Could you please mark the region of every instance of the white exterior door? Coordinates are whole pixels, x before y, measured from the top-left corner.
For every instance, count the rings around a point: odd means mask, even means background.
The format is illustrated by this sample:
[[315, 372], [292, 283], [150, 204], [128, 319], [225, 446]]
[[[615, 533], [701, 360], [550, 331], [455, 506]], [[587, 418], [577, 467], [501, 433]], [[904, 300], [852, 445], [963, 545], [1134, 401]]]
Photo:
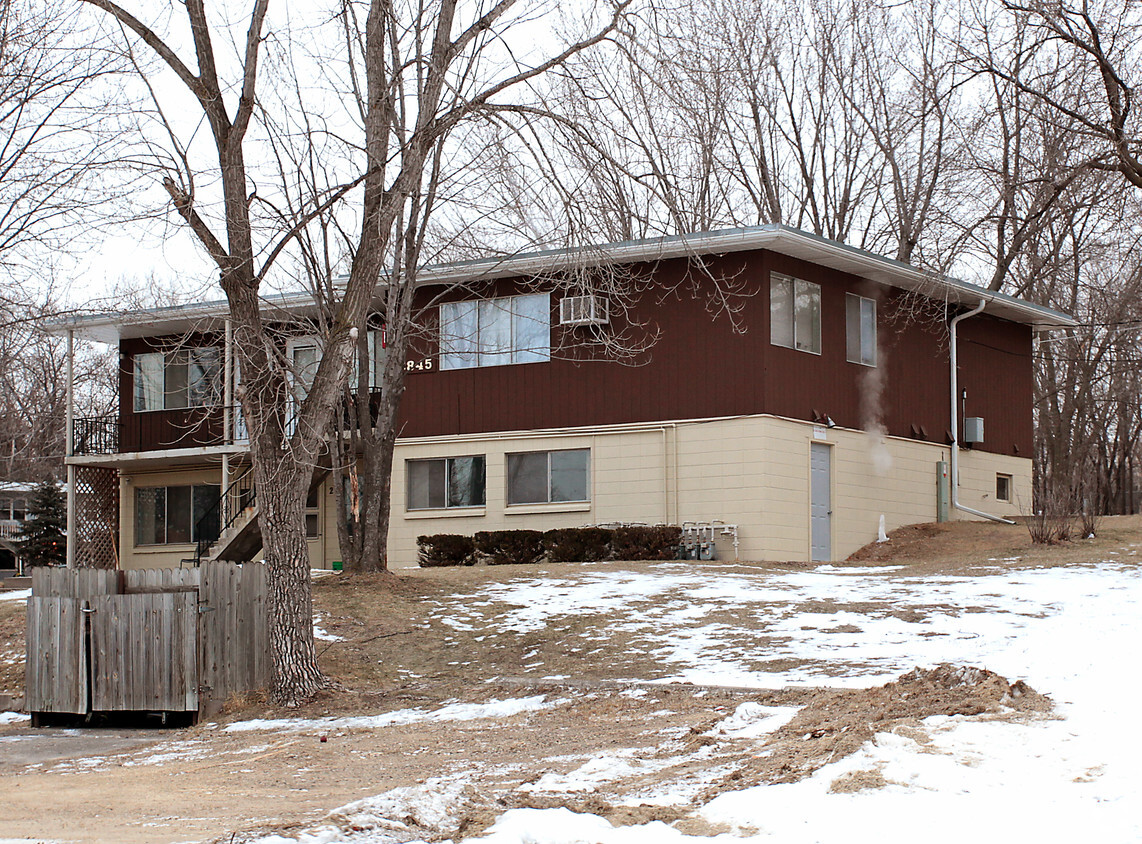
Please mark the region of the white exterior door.
[[811, 560], [815, 562], [826, 562], [831, 560], [831, 447], [823, 444], [813, 443], [811, 447], [810, 483], [811, 505], [810, 509], [811, 525]]

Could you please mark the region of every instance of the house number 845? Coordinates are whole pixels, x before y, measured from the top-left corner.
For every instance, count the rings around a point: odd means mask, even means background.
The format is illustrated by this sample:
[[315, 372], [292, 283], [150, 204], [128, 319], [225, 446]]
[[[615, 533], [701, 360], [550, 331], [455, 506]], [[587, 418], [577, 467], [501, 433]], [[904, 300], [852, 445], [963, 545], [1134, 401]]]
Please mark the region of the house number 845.
[[406, 364], [406, 371], [427, 371], [433, 369], [433, 360], [430, 358], [426, 358], [418, 361], [409, 360]]

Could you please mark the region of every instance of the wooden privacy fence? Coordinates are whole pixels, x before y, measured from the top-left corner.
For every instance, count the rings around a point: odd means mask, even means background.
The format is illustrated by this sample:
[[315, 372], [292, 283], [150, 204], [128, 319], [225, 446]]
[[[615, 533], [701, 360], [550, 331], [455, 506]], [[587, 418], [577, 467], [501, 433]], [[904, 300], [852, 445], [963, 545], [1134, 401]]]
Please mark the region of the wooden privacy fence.
[[214, 562], [194, 568], [122, 571], [52, 568], [33, 568], [33, 590], [27, 606], [26, 707], [35, 720], [49, 713], [144, 712], [211, 714], [233, 693], [266, 687], [269, 677], [265, 574], [263, 564]]

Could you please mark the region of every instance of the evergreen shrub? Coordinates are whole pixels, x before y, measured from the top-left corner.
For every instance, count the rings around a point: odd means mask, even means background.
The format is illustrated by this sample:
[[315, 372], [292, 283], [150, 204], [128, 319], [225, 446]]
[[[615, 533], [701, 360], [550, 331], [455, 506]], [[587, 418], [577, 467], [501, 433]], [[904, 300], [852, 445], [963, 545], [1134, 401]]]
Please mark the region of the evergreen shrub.
[[550, 562], [593, 562], [607, 559], [610, 553], [610, 545], [612, 537], [612, 530], [603, 528], [585, 527], [547, 530], [543, 535], [543, 545]]
[[474, 540], [470, 536], [449, 534], [440, 534], [428, 536], [417, 536], [418, 552], [418, 563], [420, 567], [465, 566], [474, 565], [476, 561]]
[[507, 530], [503, 531], [479, 531], [474, 536], [476, 551], [484, 557], [489, 565], [520, 564], [531, 564], [539, 562], [544, 556], [543, 533], [533, 530]]
[[612, 557], [617, 560], [631, 561], [642, 560], [676, 560], [682, 532], [680, 527], [675, 525], [658, 525], [656, 526], [628, 526], [614, 529], [611, 545]]

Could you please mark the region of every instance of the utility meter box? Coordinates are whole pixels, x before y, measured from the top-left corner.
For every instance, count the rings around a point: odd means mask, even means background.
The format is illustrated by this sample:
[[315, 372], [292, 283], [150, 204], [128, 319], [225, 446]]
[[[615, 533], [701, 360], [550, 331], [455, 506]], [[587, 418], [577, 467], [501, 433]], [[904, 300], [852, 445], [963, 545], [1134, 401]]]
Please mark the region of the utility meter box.
[[968, 417], [964, 419], [964, 442], [969, 444], [980, 443], [984, 442], [984, 419], [981, 417]]

